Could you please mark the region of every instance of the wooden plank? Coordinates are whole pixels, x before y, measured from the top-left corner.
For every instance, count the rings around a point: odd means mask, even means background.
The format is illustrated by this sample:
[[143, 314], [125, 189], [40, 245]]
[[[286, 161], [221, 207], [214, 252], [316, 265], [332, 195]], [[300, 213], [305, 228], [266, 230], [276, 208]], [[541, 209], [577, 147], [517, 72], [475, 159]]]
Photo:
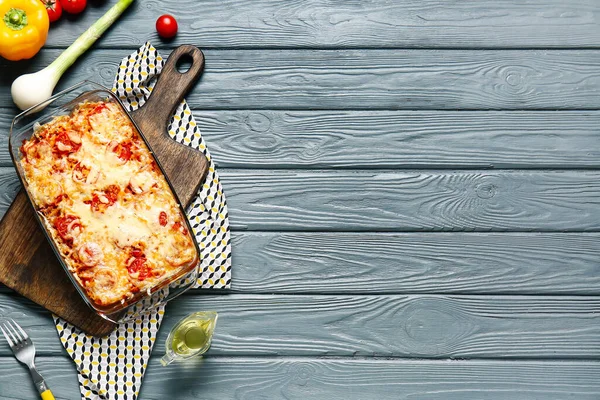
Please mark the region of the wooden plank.
[[[526, 3], [516, 0], [491, 3], [484, 0], [449, 2], [411, 0], [391, 2], [384, 0], [375, 0], [367, 2], [340, 0], [294, 0], [290, 1], [264, 0], [225, 1], [219, 0], [204, 1], [200, 4], [195, 0], [181, 0], [176, 3], [157, 1], [134, 2], [131, 8], [100, 42], [99, 46], [124, 47], [138, 46], [145, 40], [151, 40], [155, 45], [170, 46], [189, 43], [212, 47], [406, 47], [560, 47], [598, 47], [600, 43], [600, 11], [595, 0], [577, 0], [566, 3], [560, 0], [533, 0]], [[53, 26], [46, 45], [63, 47], [71, 42], [109, 8], [103, 1], [100, 7], [91, 7], [79, 18], [60, 21]], [[162, 43], [152, 28], [157, 17], [164, 13], [175, 14], [179, 23], [179, 33], [173, 42]]]
[[[600, 384], [597, 378], [600, 373], [600, 364], [596, 362], [494, 361], [429, 361], [382, 359], [371, 360], [357, 359], [251, 358], [229, 358], [205, 356], [202, 360], [162, 367], [155, 352], [149, 363], [140, 395], [141, 399], [296, 399], [328, 399], [332, 400], [422, 398], [434, 400], [502, 399], [527, 400], [538, 398], [549, 400], [563, 400], [567, 398], [582, 400], [596, 400], [600, 394]], [[73, 398], [79, 392], [73, 362], [65, 356], [39, 357], [36, 363], [58, 399]], [[18, 400], [36, 399], [37, 394], [23, 367], [13, 357], [0, 357], [0, 397]]]
[[[206, 356], [200, 361], [161, 367], [156, 351], [149, 364], [140, 395], [140, 399], [282, 399], [328, 399], [332, 400], [422, 398], [434, 400], [502, 399], [527, 400], [538, 398], [549, 400], [563, 400], [567, 398], [582, 400], [596, 400], [600, 394], [600, 364], [596, 362], [484, 361], [427, 361], [383, 359], [371, 360], [357, 359], [251, 358], [227, 358]], [[39, 357], [36, 363], [58, 399], [75, 398], [78, 388], [74, 363], [65, 356]], [[0, 397], [18, 400], [36, 399], [37, 394], [23, 367], [13, 357], [0, 357]]]
[[[600, 78], [596, 66], [600, 64], [600, 50], [511, 51], [495, 50], [476, 51], [462, 50], [408, 50], [400, 51], [378, 50], [304, 50], [249, 51], [241, 50], [206, 50], [206, 71], [201, 82], [187, 98], [193, 108], [214, 109], [386, 109], [390, 110], [413, 109], [457, 110], [462, 109], [600, 109]], [[87, 54], [61, 79], [60, 88], [68, 87], [87, 77], [110, 86], [113, 81], [117, 64], [130, 51], [122, 50], [98, 50]], [[20, 63], [0, 63], [0, 84], [8, 85], [19, 74], [38, 70], [53, 60], [61, 50], [47, 49], [33, 60]], [[11, 104], [9, 91], [0, 91], [0, 104]]]
[[600, 235], [596, 234], [464, 233], [410, 233], [406, 234], [372, 233], [321, 233], [233, 232], [234, 276], [233, 291], [240, 293], [326, 293], [363, 294], [452, 293], [475, 294], [562, 294], [600, 295]]
[[600, 162], [600, 142], [599, 138], [600, 113], [596, 111], [510, 112], [400, 111], [265, 111], [244, 110], [226, 111], [196, 110], [196, 119], [214, 159], [220, 167], [258, 168], [374, 168], [597, 168]]
[[11, 123], [12, 123], [12, 120], [16, 114], [16, 109], [12, 109], [0, 108], [0, 130], [3, 134], [0, 135], [0, 166], [6, 166], [13, 165], [9, 154], [9, 145], [8, 141]]
[[[225, 356], [261, 355], [284, 356], [374, 356], [416, 358], [473, 358], [600, 359], [600, 298], [581, 296], [487, 296], [395, 295], [350, 296], [346, 295], [248, 295], [234, 294], [222, 295], [201, 291], [189, 293], [169, 304], [156, 345], [156, 351], [161, 354], [169, 330], [183, 317], [198, 310], [216, 310], [220, 315], [211, 354]], [[0, 297], [0, 311], [21, 323], [35, 342], [39, 354], [54, 355], [62, 353], [49, 313], [18, 296], [5, 294]], [[0, 346], [0, 354], [7, 355], [10, 349]]]
[[[219, 167], [250, 168], [510, 168], [596, 168], [600, 167], [599, 111], [476, 111], [309, 111], [237, 110], [229, 111], [195, 110], [196, 119], [214, 159]], [[0, 108], [0, 130], [8, 133], [14, 110]], [[0, 166], [11, 164], [7, 149], [7, 134], [0, 137]]]
[[[77, 399], [79, 394], [79, 387], [77, 379], [77, 373], [74, 362], [64, 352], [61, 356], [47, 357], [36, 355], [36, 366], [48, 385], [56, 399]], [[38, 399], [39, 395], [27, 371], [26, 367], [18, 363], [14, 357], [8, 356], [0, 357], [0, 398], [13, 400]]]
[[0, 218], [4, 215], [21, 187], [15, 168], [11, 166], [12, 167], [0, 167]]
[[[600, 204], [600, 171], [542, 171], [454, 172], [326, 171], [230, 170], [221, 170], [221, 178], [227, 195], [231, 226], [236, 230], [293, 231], [502, 231], [594, 231], [600, 230], [600, 215], [597, 211]], [[18, 187], [17, 178], [13, 168], [0, 168], [0, 213], [4, 214]]]
[[[231, 291], [237, 293], [322, 294], [505, 294], [535, 294], [600, 295], [600, 274], [598, 262], [600, 255], [600, 235], [595, 233], [353, 233], [243, 232], [235, 231], [232, 235], [235, 281]], [[0, 286], [0, 293], [11, 292]]]
[[464, 230], [487, 231], [572, 231], [600, 229], [600, 216], [597, 212], [600, 201], [600, 173], [571, 171], [557, 172], [400, 172], [378, 171], [369, 172], [325, 171], [267, 171], [225, 170], [220, 175], [227, 195], [232, 227], [236, 229], [260, 230], [415, 231], [451, 231]]

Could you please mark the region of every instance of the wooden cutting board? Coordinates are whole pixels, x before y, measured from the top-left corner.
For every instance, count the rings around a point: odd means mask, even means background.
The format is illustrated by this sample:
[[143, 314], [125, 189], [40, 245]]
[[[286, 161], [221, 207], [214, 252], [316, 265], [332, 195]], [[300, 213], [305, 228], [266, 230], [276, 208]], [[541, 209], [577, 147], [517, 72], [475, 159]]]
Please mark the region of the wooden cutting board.
[[[33, 208], [23, 188], [21, 189], [0, 223], [0, 282], [66, 320], [90, 335], [103, 336], [114, 330], [114, 324], [98, 316], [82, 299], [60, 264], [35, 217]], [[189, 205], [208, 170], [208, 161], [202, 153], [172, 140], [167, 133], [168, 123], [175, 109], [185, 95], [194, 85], [204, 70], [204, 57], [201, 51], [194, 46], [184, 45], [174, 50], [169, 57], [164, 67], [148, 101], [139, 109], [131, 113], [134, 120], [144, 135], [162, 167], [176, 191], [179, 199], [184, 206]], [[180, 73], [177, 69], [177, 63], [184, 58], [193, 60], [188, 72]]]

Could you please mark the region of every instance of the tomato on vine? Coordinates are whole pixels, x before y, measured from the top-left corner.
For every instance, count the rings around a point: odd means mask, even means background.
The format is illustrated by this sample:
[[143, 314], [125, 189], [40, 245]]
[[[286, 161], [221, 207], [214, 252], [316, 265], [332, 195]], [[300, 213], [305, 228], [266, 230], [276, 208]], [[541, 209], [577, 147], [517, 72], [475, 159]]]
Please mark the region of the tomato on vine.
[[87, 0], [60, 0], [60, 3], [65, 12], [72, 14], [78, 14], [80, 13], [86, 8], [87, 4]]
[[54, 22], [56, 21], [61, 17], [62, 13], [62, 7], [59, 1], [57, 0], [41, 0], [45, 7], [48, 14], [48, 15], [50, 22]]

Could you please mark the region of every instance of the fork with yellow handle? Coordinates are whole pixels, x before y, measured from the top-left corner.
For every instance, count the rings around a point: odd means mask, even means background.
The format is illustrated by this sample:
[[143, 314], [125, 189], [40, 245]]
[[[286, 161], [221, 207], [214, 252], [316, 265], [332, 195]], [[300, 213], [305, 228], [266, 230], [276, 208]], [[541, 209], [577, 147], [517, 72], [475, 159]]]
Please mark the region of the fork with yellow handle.
[[53, 400], [55, 399], [52, 393], [47, 387], [43, 377], [38, 373], [34, 363], [35, 353], [35, 347], [28, 335], [14, 320], [7, 318], [0, 323], [0, 328], [10, 347], [17, 360], [28, 367], [33, 380], [43, 400]]

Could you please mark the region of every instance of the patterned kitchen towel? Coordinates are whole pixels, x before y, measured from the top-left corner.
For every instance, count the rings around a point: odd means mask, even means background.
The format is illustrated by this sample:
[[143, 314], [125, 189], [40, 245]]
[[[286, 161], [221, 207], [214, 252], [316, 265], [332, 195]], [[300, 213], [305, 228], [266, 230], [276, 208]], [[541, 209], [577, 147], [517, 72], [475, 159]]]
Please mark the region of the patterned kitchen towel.
[[[82, 399], [120, 399], [135, 400], [139, 392], [144, 374], [164, 313], [164, 306], [148, 314], [123, 324], [105, 338], [96, 338], [85, 334], [56, 315], [54, 319], [60, 340], [77, 367]], [[201, 272], [195, 287], [206, 288], [229, 288], [231, 281], [231, 253], [228, 214], [225, 198], [215, 167], [189, 107], [184, 99], [176, 111], [169, 126], [169, 133], [175, 140], [202, 151], [211, 164], [205, 183], [187, 211], [187, 215], [199, 244], [201, 253]], [[149, 42], [138, 50], [122, 60], [114, 83], [113, 90], [129, 110], [135, 110], [143, 104], [151, 92], [154, 81], [152, 77], [160, 73], [164, 63], [163, 59]]]

